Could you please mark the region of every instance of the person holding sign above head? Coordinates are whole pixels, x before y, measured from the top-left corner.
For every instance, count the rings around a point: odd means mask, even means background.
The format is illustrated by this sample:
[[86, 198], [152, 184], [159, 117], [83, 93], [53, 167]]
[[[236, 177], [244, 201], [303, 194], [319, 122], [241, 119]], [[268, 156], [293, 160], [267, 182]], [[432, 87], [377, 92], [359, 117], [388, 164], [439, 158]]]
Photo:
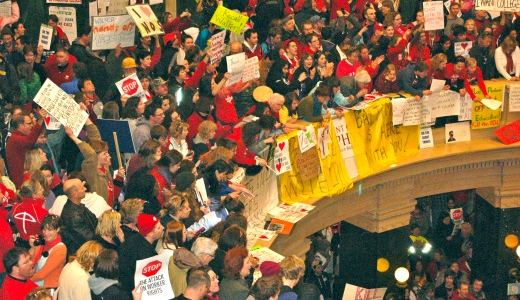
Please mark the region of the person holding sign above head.
[[500, 46], [496, 49], [495, 54], [495, 62], [497, 70], [506, 80], [516, 81], [520, 81], [520, 50], [516, 41], [509, 37], [506, 37]]

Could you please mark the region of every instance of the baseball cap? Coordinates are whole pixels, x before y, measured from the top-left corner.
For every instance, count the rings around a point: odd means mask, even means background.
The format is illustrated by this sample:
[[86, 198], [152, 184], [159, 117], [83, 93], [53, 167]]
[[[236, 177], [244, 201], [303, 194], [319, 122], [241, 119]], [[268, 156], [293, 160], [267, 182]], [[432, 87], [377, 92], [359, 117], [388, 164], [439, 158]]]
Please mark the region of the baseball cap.
[[265, 261], [263, 262], [262, 262], [259, 268], [261, 273], [263, 277], [267, 277], [277, 275], [279, 275], [281, 271], [281, 268], [279, 264], [275, 262], [271, 261]]
[[159, 219], [152, 215], [143, 213], [138, 216], [137, 221], [137, 226], [139, 230], [139, 233], [143, 236], [145, 236], [152, 231], [154, 227], [159, 221]]
[[133, 68], [137, 68], [137, 65], [134, 58], [130, 57], [126, 57], [128, 58], [123, 59], [122, 64], [122, 68], [126, 69]]

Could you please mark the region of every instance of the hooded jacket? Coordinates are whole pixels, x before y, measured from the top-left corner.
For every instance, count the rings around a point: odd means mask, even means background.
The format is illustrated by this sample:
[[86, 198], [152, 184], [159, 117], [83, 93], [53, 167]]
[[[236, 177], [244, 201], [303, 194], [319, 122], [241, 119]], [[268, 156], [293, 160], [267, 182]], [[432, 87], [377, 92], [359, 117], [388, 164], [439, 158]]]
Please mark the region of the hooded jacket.
[[203, 265], [199, 258], [192, 252], [185, 248], [180, 248], [175, 250], [172, 257], [170, 258], [168, 266], [169, 277], [172, 288], [175, 295], [180, 295], [186, 289], [187, 285], [187, 273], [189, 269], [199, 267]]
[[96, 277], [96, 275], [92, 275], [88, 280], [88, 282], [91, 292], [91, 296], [93, 300], [101, 299], [106, 300], [114, 299], [121, 300], [131, 299], [130, 294], [125, 291], [119, 286], [119, 282], [117, 280], [104, 278], [100, 277]]

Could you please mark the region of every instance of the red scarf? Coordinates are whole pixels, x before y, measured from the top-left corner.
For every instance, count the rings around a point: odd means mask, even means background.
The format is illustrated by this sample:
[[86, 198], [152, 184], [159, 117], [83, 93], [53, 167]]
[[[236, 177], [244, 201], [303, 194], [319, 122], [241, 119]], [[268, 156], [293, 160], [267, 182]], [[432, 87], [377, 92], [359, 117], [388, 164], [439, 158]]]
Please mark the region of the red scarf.
[[36, 263], [39, 261], [43, 253], [45, 252], [49, 253], [49, 252], [53, 247], [62, 242], [61, 236], [58, 234], [55, 240], [50, 242], [45, 242], [45, 245], [37, 247], [33, 257], [33, 262]]
[[506, 56], [507, 62], [506, 66], [506, 70], [508, 74], [513, 74], [514, 70], [514, 65], [512, 56], [511, 52], [510, 54], [507, 54], [502, 48], [502, 50]]

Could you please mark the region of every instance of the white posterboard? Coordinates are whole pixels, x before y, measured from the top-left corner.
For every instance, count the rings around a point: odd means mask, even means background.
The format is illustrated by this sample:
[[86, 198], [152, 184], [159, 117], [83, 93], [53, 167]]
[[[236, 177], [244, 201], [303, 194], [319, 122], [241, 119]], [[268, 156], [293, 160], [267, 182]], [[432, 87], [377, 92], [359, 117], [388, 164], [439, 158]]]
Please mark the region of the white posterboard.
[[381, 288], [369, 289], [353, 285], [347, 283], [345, 287], [343, 296], [342, 300], [354, 300], [363, 299], [378, 300], [382, 300], [386, 292], [387, 288]]
[[132, 18], [137, 26], [142, 37], [154, 36], [164, 34], [162, 27], [159, 21], [152, 10], [149, 5], [135, 5], [126, 7], [127, 12]]
[[75, 100], [55, 84], [49, 79], [46, 80], [34, 98], [34, 102], [41, 106], [45, 110], [53, 117], [60, 122], [63, 126], [71, 128], [75, 136], [79, 135], [88, 117], [88, 113], [80, 108], [79, 104], [75, 102]]
[[76, 9], [73, 7], [67, 7], [49, 6], [49, 14], [53, 14], [57, 16], [59, 20], [57, 25], [60, 26], [67, 36], [70, 43], [77, 38], [77, 34]]
[[212, 42], [210, 43], [211, 49], [211, 56], [210, 58], [211, 64], [219, 63], [222, 58], [225, 47], [225, 44], [226, 30], [223, 30], [211, 36], [210, 41]]
[[469, 53], [473, 45], [473, 42], [471, 41], [466, 41], [462, 42], [455, 42], [454, 45], [454, 54], [455, 56], [459, 56], [468, 57], [469, 55]]
[[339, 148], [342, 154], [342, 157], [348, 172], [350, 178], [353, 179], [359, 175], [352, 144], [351, 144], [345, 119], [342, 117], [340, 118], [333, 119], [333, 125], [336, 137], [338, 141]]
[[121, 48], [129, 47], [134, 45], [135, 31], [135, 24], [129, 15], [122, 15], [120, 16], [111, 16], [93, 17], [92, 35], [92, 50], [115, 49], [118, 44], [121, 44]]
[[520, 111], [520, 85], [508, 85], [508, 90], [509, 108], [509, 112], [516, 112]]
[[258, 56], [254, 56], [245, 60], [245, 65], [243, 70], [242, 79], [241, 77], [242, 82], [246, 82], [251, 80], [260, 78], [259, 63]]
[[444, 29], [444, 10], [443, 1], [432, 1], [428, 2], [424, 1], [423, 4], [423, 9], [425, 21], [424, 25], [424, 29], [427, 31]]
[[168, 263], [171, 256], [167, 253], [166, 253], [137, 261], [134, 278], [135, 287], [139, 286], [142, 291], [142, 300], [153, 300], [172, 299], [175, 297], [170, 283], [168, 269]]
[[40, 29], [38, 42], [38, 46], [43, 46], [44, 51], [45, 50], [50, 50], [52, 41], [53, 28], [50, 26], [45, 24], [41, 24]]
[[466, 141], [471, 141], [470, 122], [468, 121], [464, 121], [466, 122], [450, 123], [445, 125], [445, 137], [446, 143], [452, 143]]
[[520, 1], [518, 0], [507, 1], [501, 0], [475, 0], [475, 10], [497, 11], [512, 12], [516, 12], [520, 11]]
[[432, 129], [431, 127], [422, 127], [420, 130], [420, 149], [430, 148], [434, 146], [434, 142], [433, 138]]
[[226, 59], [228, 72], [232, 75], [230, 79], [229, 78], [225, 85], [229, 86], [242, 80], [242, 76], [245, 66], [246, 56], [244, 52], [236, 54], [227, 56]]

